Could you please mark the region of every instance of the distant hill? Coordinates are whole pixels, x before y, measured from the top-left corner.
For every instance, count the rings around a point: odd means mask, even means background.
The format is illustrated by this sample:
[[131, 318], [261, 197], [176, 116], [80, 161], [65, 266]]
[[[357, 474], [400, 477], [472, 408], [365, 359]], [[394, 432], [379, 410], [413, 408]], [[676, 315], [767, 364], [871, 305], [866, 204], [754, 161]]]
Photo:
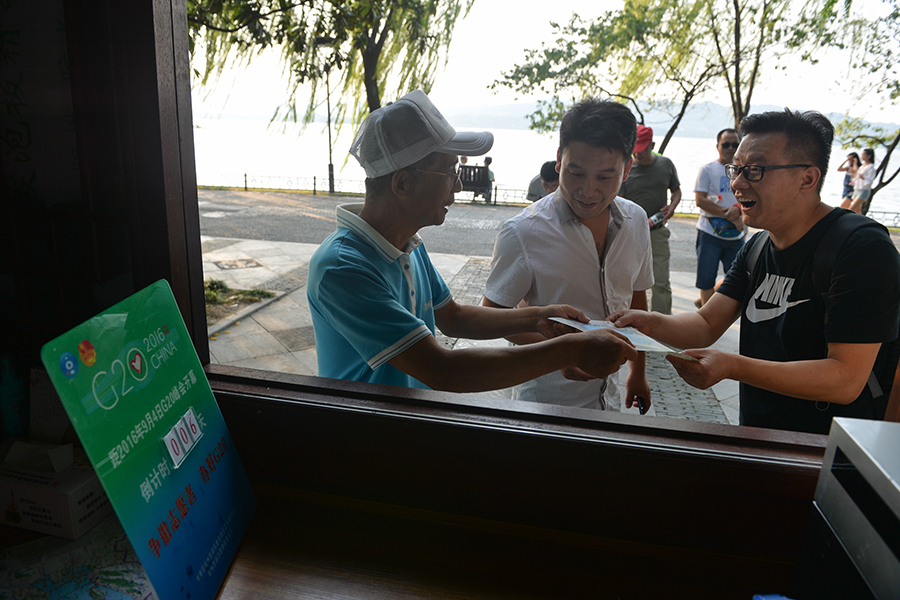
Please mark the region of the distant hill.
[[[458, 128], [529, 129], [528, 115], [536, 110], [537, 104], [532, 102], [492, 106], [488, 105], [460, 108], [443, 111], [446, 118]], [[722, 129], [734, 126], [731, 108], [711, 102], [700, 102], [691, 106], [680, 123], [674, 136], [696, 138], [713, 137]], [[664, 110], [644, 111], [644, 123], [653, 128], [655, 136], [664, 136], [675, 118]], [[752, 107], [751, 112], [760, 112], [784, 109], [786, 107], [774, 105], [760, 105]], [[835, 124], [844, 118], [841, 113], [827, 113], [826, 116]], [[886, 128], [899, 129], [900, 125], [889, 123], [871, 123]], [[804, 110], [808, 107], [788, 107], [794, 109]]]
[[[530, 122], [528, 116], [536, 110], [537, 102], [523, 102], [501, 105], [480, 105], [456, 108], [442, 111], [444, 115], [455, 127], [463, 129], [529, 129]], [[713, 137], [722, 129], [733, 126], [731, 108], [712, 102], [699, 102], [691, 106], [676, 130], [675, 137], [699, 138]], [[653, 128], [655, 136], [663, 137], [673, 123], [675, 110], [670, 113], [661, 109], [644, 112], [644, 123]], [[771, 105], [752, 106], [751, 112], [759, 112], [775, 110], [783, 110], [785, 106]], [[839, 113], [825, 113], [834, 125], [843, 119], [843, 115]], [[875, 126], [881, 126], [887, 129], [900, 129], [900, 125], [892, 123], [869, 123]], [[227, 118], [269, 118], [271, 115], [265, 117], [228, 115]], [[317, 114], [315, 122], [326, 123], [325, 114]], [[810, 107], [788, 107], [793, 109], [806, 110]]]

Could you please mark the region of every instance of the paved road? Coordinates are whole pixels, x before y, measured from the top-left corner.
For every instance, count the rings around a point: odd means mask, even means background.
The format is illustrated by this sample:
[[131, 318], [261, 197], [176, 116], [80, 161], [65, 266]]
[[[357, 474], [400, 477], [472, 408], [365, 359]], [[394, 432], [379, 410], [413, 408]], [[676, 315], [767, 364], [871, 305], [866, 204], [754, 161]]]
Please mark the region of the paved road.
[[[321, 243], [335, 228], [334, 214], [337, 204], [362, 200], [355, 198], [273, 192], [250, 192], [200, 189], [201, 234], [216, 237], [307, 243]], [[521, 210], [521, 206], [499, 206], [480, 204], [458, 203], [451, 207], [444, 225], [422, 229], [420, 234], [430, 252], [484, 256], [491, 255], [496, 234], [503, 223]], [[670, 221], [671, 270], [694, 272], [696, 264], [694, 246], [696, 220], [689, 218], [677, 218]]]

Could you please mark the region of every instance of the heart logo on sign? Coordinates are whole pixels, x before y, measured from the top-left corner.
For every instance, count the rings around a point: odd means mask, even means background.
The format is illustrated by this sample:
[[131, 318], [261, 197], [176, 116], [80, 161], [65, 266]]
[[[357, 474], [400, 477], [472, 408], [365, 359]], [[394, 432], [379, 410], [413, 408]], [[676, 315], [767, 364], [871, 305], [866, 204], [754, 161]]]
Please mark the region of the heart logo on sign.
[[131, 368], [139, 374], [142, 374], [142, 356], [140, 353], [136, 353], [132, 359], [129, 364], [130, 364]]

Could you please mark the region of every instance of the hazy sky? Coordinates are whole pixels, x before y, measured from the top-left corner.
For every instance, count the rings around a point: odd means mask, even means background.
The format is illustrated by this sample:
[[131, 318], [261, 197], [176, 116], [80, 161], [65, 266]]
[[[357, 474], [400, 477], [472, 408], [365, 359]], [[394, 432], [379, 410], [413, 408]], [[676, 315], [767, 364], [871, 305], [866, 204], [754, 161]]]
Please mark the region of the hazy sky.
[[[456, 24], [446, 69], [439, 73], [430, 96], [440, 110], [485, 104], [505, 104], [515, 101], [516, 95], [506, 89], [494, 94], [489, 85], [523, 59], [525, 49], [540, 48], [542, 42], [551, 42], [550, 20], [566, 23], [574, 11], [583, 17], [594, 17], [605, 11], [621, 7], [621, 0], [555, 0], [548, 2], [505, 0], [477, 0], [467, 17]], [[765, 65], [753, 97], [754, 104], [771, 104], [800, 109], [813, 109], [825, 112], [844, 112], [873, 121], [900, 122], [900, 106], [879, 107], [874, 99], [857, 101], [850, 85], [844, 82], [849, 76], [845, 58], [827, 55], [820, 65], [814, 66], [795, 60], [786, 71]], [[254, 58], [252, 69], [225, 76], [213, 95], [198, 93], [194, 96], [195, 115], [213, 117], [221, 112], [271, 115], [287, 94], [275, 54]], [[727, 90], [723, 88], [718, 92], [703, 98], [726, 106], [730, 103]], [[881, 0], [867, 0], [870, 10], [883, 10]], [[535, 101], [536, 97], [521, 97], [521, 101]]]

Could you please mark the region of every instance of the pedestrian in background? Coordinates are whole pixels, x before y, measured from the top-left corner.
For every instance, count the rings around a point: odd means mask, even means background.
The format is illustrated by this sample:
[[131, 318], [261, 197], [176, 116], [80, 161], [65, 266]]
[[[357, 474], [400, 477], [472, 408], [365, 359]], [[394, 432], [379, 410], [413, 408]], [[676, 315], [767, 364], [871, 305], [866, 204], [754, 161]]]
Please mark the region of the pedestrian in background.
[[655, 145], [652, 128], [637, 124], [637, 141], [633, 155], [634, 161], [630, 171], [619, 191], [619, 195], [630, 200], [643, 208], [648, 218], [661, 214], [650, 227], [650, 233], [653, 261], [654, 283], [650, 291], [651, 296], [650, 305], [651, 310], [665, 314], [671, 314], [672, 304], [672, 292], [670, 282], [670, 249], [669, 244], [670, 232], [666, 225], [668, 221], [673, 215], [682, 198], [679, 178], [675, 167], [671, 160], [666, 157], [653, 152]]
[[698, 308], [704, 305], [714, 293], [719, 265], [723, 267], [723, 273], [727, 273], [744, 241], [744, 234], [740, 208], [732, 191], [731, 184], [724, 167], [732, 161], [739, 144], [738, 133], [733, 129], [724, 129], [717, 134], [716, 147], [719, 157], [701, 168], [695, 184], [695, 203], [701, 212], [697, 224], [696, 252], [697, 258], [697, 269], [696, 286], [700, 291], [700, 297], [694, 302]]
[[539, 173], [530, 181], [526, 197], [526, 200], [534, 202], [555, 191], [559, 184], [559, 174], [556, 170], [556, 160], [552, 161], [546, 161], [541, 167]]
[[860, 164], [860, 160], [859, 155], [855, 152], [851, 152], [844, 161], [838, 168], [838, 172], [845, 172], [843, 183], [841, 208], [849, 209], [852, 201], [853, 186], [853, 182]]
[[873, 149], [864, 149], [862, 152], [862, 163], [857, 170], [854, 185], [850, 210], [859, 214], [867, 214], [871, 198], [871, 190], [875, 176], [875, 169], [874, 165], [875, 157]]

